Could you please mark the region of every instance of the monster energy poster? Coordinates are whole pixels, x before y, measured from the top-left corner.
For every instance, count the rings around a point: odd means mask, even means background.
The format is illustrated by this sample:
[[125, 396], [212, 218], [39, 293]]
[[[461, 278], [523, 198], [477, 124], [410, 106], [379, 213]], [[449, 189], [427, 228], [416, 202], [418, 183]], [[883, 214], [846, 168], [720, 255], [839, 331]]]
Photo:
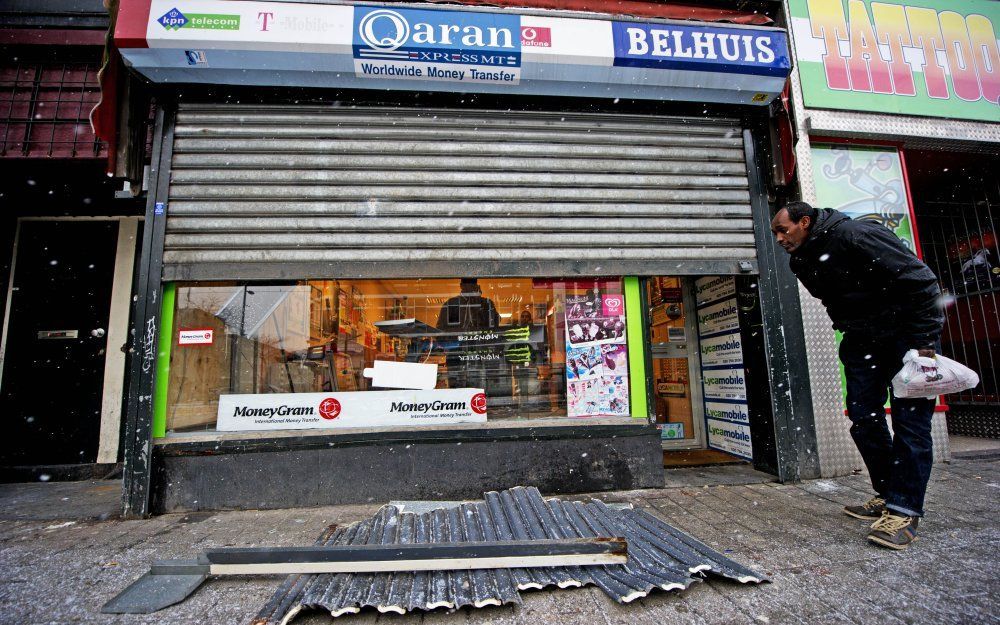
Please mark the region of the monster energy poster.
[[528, 365], [532, 360], [533, 352], [544, 344], [544, 329], [539, 326], [524, 325], [504, 328], [462, 332], [449, 341], [444, 343], [447, 348], [456, 354], [459, 361], [476, 362], [495, 361], [518, 365]]
[[[811, 148], [817, 206], [834, 208], [855, 219], [875, 221], [892, 230], [911, 250], [915, 249], [911, 225], [913, 221], [912, 208], [909, 204], [900, 156], [894, 147], [865, 147], [825, 144], [813, 144]], [[841, 364], [841, 377], [842, 391], [846, 396], [846, 384]], [[837, 331], [838, 346], [842, 335]]]
[[568, 296], [565, 303], [567, 340], [566, 345], [567, 415], [579, 417], [607, 415], [629, 415], [629, 395], [624, 299], [620, 294], [602, 294], [594, 292], [583, 295]]

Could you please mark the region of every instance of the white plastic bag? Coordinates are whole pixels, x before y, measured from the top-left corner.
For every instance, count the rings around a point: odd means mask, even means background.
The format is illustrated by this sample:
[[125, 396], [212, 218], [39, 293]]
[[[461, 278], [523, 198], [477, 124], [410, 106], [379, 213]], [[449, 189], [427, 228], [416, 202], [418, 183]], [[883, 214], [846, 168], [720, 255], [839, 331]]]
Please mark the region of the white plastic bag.
[[896, 398], [913, 398], [922, 397], [933, 399], [940, 395], [955, 393], [977, 386], [980, 380], [975, 372], [962, 364], [941, 355], [936, 355], [932, 358], [918, 356], [918, 350], [909, 350], [904, 356], [902, 369], [895, 375], [892, 381], [893, 393]]

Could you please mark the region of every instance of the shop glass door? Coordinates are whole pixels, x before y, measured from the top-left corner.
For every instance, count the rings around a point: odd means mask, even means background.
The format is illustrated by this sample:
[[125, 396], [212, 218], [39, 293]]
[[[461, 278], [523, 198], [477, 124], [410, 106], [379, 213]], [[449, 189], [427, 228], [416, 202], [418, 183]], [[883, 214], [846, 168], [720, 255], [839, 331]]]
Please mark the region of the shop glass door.
[[651, 350], [651, 368], [653, 404], [656, 424], [661, 431], [661, 440], [664, 449], [704, 448], [704, 424], [701, 391], [697, 370], [697, 329], [694, 303], [689, 281], [680, 277], [652, 277], [647, 280], [648, 322]]

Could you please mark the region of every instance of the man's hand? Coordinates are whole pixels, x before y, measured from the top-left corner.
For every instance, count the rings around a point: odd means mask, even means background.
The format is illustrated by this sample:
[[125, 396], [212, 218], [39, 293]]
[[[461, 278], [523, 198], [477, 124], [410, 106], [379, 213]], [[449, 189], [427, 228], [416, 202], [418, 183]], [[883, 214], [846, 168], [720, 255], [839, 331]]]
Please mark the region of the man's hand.
[[931, 358], [935, 358], [935, 350], [932, 348], [923, 348], [918, 350], [918, 356], [922, 357]]

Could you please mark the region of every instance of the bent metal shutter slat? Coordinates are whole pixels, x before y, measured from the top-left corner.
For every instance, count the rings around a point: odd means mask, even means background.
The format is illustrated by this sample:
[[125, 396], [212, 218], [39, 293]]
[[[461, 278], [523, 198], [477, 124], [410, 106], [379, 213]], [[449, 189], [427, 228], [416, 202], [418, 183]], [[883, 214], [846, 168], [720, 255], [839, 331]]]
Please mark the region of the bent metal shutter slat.
[[173, 280], [471, 276], [482, 275], [533, 276], [691, 274], [735, 273], [740, 261], [756, 262], [742, 131], [736, 122], [628, 115], [283, 106], [186, 105], [178, 110], [174, 136], [164, 257], [164, 279]]

